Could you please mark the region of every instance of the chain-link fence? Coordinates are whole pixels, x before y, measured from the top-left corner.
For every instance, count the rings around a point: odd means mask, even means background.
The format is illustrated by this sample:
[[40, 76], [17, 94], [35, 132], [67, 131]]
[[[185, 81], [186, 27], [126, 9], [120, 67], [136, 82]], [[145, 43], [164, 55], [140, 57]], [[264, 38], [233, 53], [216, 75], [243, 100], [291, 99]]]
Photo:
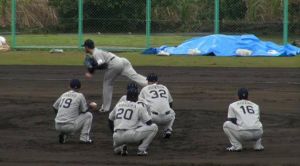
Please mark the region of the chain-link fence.
[[96, 41], [96, 46], [114, 50], [122, 49], [129, 50], [143, 49], [147, 47], [153, 47], [163, 45], [176, 45], [191, 37], [200, 36], [216, 33], [229, 34], [254, 34], [263, 39], [274, 41], [278, 43], [283, 43], [290, 42], [300, 37], [300, 0], [127, 0], [125, 1], [115, 0], [22, 0], [0, 0], [1, 24], [0, 35], [5, 35], [11, 43], [12, 48], [79, 48], [84, 39], [90, 38]]

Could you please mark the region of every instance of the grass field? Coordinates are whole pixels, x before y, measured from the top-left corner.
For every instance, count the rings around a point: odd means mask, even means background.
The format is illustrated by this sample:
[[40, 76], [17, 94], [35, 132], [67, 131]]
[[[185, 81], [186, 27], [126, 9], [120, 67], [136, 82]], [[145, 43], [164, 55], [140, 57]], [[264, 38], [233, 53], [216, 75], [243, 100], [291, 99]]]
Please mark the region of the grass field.
[[[0, 53], [0, 65], [82, 65], [84, 53], [74, 49], [73, 50], [69, 50], [62, 54], [51, 54], [48, 52], [52, 46], [53, 47], [72, 46], [76, 48], [78, 45], [78, 39], [76, 34], [59, 34], [55, 35], [17, 35], [17, 46], [30, 46], [34, 47], [43, 46], [47, 46], [50, 48], [42, 49], [47, 51], [36, 51], [36, 49], [28, 51], [19, 51], [4, 53]], [[118, 55], [128, 58], [135, 66], [175, 66], [198, 67], [285, 67], [300, 68], [300, 57], [278, 57], [274, 58], [266, 57], [239, 57], [241, 58], [232, 57], [173, 57], [143, 56], [140, 52], [119, 52]], [[89, 38], [93, 39], [98, 47], [119, 47], [144, 48], [146, 40], [144, 35], [124, 35], [101, 34], [99, 35], [95, 34], [84, 35], [84, 39]], [[192, 37], [193, 36], [181, 35], [160, 34], [162, 35], [152, 35], [152, 46], [168, 45], [173, 46], [178, 44]], [[280, 43], [282, 38], [279, 36], [262, 36], [262, 39], [273, 41]], [[6, 36], [9, 43], [11, 41], [10, 36]], [[292, 40], [296, 38], [296, 36], [289, 38]]]
[[[155, 56], [147, 56], [143, 55], [139, 52], [120, 52], [116, 54], [120, 55], [119, 56], [128, 58], [134, 66], [174, 66], [197, 67], [273, 67], [275, 68], [279, 67], [288, 68], [300, 68], [300, 56], [292, 57], [210, 57], [198, 56], [194, 57], [190, 56], [186, 57], [177, 57], [171, 56], [167, 57]], [[46, 51], [13, 51], [13, 52], [0, 53], [0, 65], [83, 65], [84, 53], [79, 51], [68, 51], [64, 53], [60, 54], [51, 54]]]
[[[17, 46], [71, 46], [75, 47], [78, 46], [78, 36], [75, 34], [60, 34], [38, 35], [32, 35], [25, 34], [21, 35], [17, 35], [16, 40]], [[145, 35], [131, 34], [132, 35], [126, 34], [84, 34], [83, 38], [86, 39], [88, 38], [93, 39], [98, 47], [126, 47], [141, 48], [145, 48], [146, 44], [146, 39]], [[196, 36], [190, 35], [166, 34], [151, 35], [151, 47], [155, 47], [163, 45], [175, 46], [190, 38]], [[281, 44], [282, 42], [282, 36], [257, 36], [264, 40], [271, 41]], [[289, 39], [290, 42], [300, 37], [300, 36], [291, 36]], [[10, 36], [5, 36], [10, 44], [11, 39]]]

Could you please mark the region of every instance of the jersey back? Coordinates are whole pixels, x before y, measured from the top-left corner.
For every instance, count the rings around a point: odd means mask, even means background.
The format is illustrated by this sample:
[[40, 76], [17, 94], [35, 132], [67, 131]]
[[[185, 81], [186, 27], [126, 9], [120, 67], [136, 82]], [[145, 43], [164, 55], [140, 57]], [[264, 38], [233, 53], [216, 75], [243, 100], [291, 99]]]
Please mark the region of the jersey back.
[[152, 85], [148, 85], [142, 89], [139, 96], [139, 100], [145, 101], [151, 108], [152, 110], [157, 111], [162, 113], [171, 109], [169, 103], [173, 102], [173, 99], [167, 87], [161, 84], [150, 84]]
[[84, 96], [80, 93], [71, 90], [61, 95], [54, 104], [53, 107], [58, 110], [58, 112], [55, 119], [56, 123], [66, 123], [71, 122], [76, 120], [80, 113], [81, 112], [86, 112], [88, 109], [86, 101]]
[[148, 114], [147, 111], [144, 110], [142, 106], [135, 102], [127, 101], [122, 101], [118, 103], [117, 104], [111, 113], [110, 112], [109, 119], [113, 121], [114, 121], [114, 130], [123, 129], [128, 129], [126, 130], [132, 129], [136, 129], [141, 123], [145, 123], [150, 120], [151, 120], [151, 118]]
[[240, 100], [230, 104], [228, 112], [228, 118], [236, 118], [237, 120], [237, 125], [241, 127], [241, 129], [258, 129], [262, 128], [262, 125], [260, 121], [260, 113], [259, 106], [256, 104], [248, 100]]

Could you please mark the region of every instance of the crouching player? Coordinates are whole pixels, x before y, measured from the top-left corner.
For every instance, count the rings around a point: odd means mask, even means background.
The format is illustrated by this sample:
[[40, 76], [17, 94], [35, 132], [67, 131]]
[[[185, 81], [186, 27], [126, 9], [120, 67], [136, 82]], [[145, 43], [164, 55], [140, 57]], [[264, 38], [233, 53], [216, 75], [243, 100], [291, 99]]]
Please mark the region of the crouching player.
[[148, 154], [147, 149], [150, 144], [157, 133], [158, 129], [157, 125], [152, 123], [151, 118], [145, 109], [141, 105], [137, 103], [138, 97], [138, 89], [132, 88], [127, 90], [126, 101], [120, 101], [109, 115], [109, 126], [113, 133], [114, 151], [117, 154], [126, 155], [128, 154], [127, 149], [127, 144], [135, 143], [139, 144], [138, 149], [137, 155], [144, 156]]
[[144, 87], [141, 91], [139, 96], [139, 100], [144, 101], [150, 108], [151, 113], [152, 121], [158, 125], [163, 127], [163, 137], [166, 138], [170, 138], [170, 137], [172, 133], [173, 129], [172, 129], [175, 118], [175, 113], [173, 109], [172, 108], [172, 104], [173, 100], [171, 95], [167, 87], [163, 85], [158, 83], [158, 77], [156, 74], [152, 73], [147, 76], [148, 84], [148, 85]]
[[248, 100], [248, 90], [244, 88], [238, 89], [238, 94], [239, 100], [229, 105], [228, 112], [228, 121], [225, 122], [223, 126], [223, 130], [228, 137], [231, 144], [232, 145], [225, 150], [230, 151], [241, 151], [243, 147], [242, 146], [242, 142], [252, 142], [254, 150], [259, 151], [265, 150], [261, 143], [263, 131], [263, 127], [260, 121], [260, 111], [258, 105]]
[[62, 94], [56, 101], [53, 106], [56, 113], [55, 124], [56, 130], [60, 132], [59, 137], [59, 143], [63, 144], [66, 143], [67, 137], [74, 134], [75, 132], [79, 131], [81, 132], [80, 137], [80, 143], [86, 144], [90, 144], [93, 142], [90, 137], [90, 133], [92, 122], [93, 117], [89, 110], [86, 100], [83, 94], [79, 92], [81, 85], [80, 81], [77, 79], [73, 79], [70, 83], [70, 90]]

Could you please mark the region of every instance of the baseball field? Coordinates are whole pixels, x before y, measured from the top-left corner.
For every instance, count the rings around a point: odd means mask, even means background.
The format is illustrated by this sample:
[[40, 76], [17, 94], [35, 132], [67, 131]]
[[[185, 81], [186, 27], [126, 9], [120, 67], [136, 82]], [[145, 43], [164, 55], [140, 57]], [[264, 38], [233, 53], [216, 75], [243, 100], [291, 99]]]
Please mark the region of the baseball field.
[[[58, 143], [58, 134], [54, 128], [54, 113], [52, 109], [52, 105], [59, 95], [68, 89], [68, 83], [71, 78], [78, 78], [82, 80], [82, 90], [88, 101], [95, 101], [101, 104], [102, 98], [102, 84], [103, 72], [98, 71], [93, 79], [88, 80], [84, 77], [83, 54], [77, 51], [60, 54], [50, 54], [44, 51], [18, 51], [0, 54], [0, 82], [1, 88], [0, 103], [1, 107], [0, 126], [1, 130], [0, 141], [0, 165], [50, 165], [109, 165], [196, 165], [210, 166], [237, 165], [247, 165], [292, 166], [300, 165], [300, 111], [300, 57], [282, 58], [227, 58], [205, 57], [166, 57], [144, 56], [137, 52], [129, 53], [117, 53], [121, 56], [128, 58], [139, 73], [144, 74], [154, 72], [158, 74], [161, 82], [169, 88], [174, 98], [174, 109], [176, 113], [176, 118], [174, 126], [174, 133], [170, 140], [164, 140], [159, 133], [151, 144], [148, 157], [136, 157], [136, 146], [129, 146], [129, 156], [123, 157], [114, 155], [112, 149], [112, 135], [107, 125], [108, 113], [94, 113], [94, 119], [92, 129], [92, 137], [96, 143], [92, 145], [84, 145], [78, 144], [78, 135], [73, 136], [68, 143], [63, 145]], [[248, 87], [250, 99], [261, 106], [261, 118], [264, 128], [263, 143], [265, 150], [261, 152], [254, 152], [249, 144], [243, 151], [234, 153], [226, 152], [225, 147], [230, 143], [223, 132], [222, 126], [227, 114], [228, 105], [237, 99], [236, 92], [239, 87]], [[117, 79], [114, 86], [113, 105], [124, 94], [128, 80], [122, 77]]]

